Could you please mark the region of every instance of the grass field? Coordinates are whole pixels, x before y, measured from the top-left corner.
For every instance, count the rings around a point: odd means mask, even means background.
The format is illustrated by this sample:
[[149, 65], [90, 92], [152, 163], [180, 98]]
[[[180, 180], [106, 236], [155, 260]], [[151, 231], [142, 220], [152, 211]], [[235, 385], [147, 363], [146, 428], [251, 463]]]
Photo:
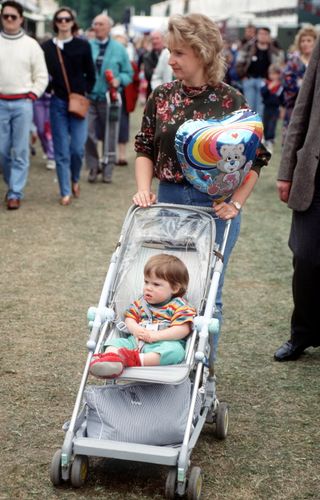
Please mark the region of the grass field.
[[[89, 481], [82, 490], [74, 490], [69, 487], [54, 489], [50, 483], [48, 469], [54, 452], [63, 442], [62, 424], [70, 418], [85, 361], [87, 332], [86, 313], [88, 306], [97, 304], [111, 255], [134, 190], [133, 167], [134, 154], [130, 146], [130, 167], [117, 167], [112, 185], [88, 185], [84, 170], [80, 198], [69, 207], [59, 207], [57, 184], [54, 173], [46, 170], [40, 152], [33, 158], [25, 200], [20, 210], [8, 213], [3, 204], [0, 208], [1, 256], [0, 265], [1, 287], [0, 321], [1, 337], [1, 399], [0, 428], [1, 450], [0, 499], [108, 499], [112, 500], [159, 499], [163, 496], [166, 471], [163, 467], [98, 460], [91, 460]], [[288, 337], [291, 308], [291, 256], [287, 246], [290, 218], [290, 211], [276, 199], [275, 182], [279, 153], [277, 149], [270, 164], [262, 173], [259, 183], [244, 209], [241, 235], [229, 265], [224, 291], [225, 315], [217, 370], [219, 399], [230, 405], [230, 431], [226, 441], [215, 441], [211, 426], [206, 426], [192, 456], [193, 464], [201, 466], [204, 474], [203, 499], [224, 500], [283, 500], [320, 499], [319, 377], [320, 350], [309, 350], [298, 362], [278, 363], [273, 362], [273, 351]], [[139, 110], [132, 120], [132, 138], [138, 125]], [[0, 200], [5, 197], [5, 185], [0, 184]]]

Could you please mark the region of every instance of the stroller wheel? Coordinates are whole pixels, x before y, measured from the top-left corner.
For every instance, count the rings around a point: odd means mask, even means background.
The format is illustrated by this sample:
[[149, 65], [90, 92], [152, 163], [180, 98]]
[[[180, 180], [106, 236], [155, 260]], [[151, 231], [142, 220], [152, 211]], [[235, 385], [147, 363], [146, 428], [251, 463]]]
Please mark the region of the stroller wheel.
[[177, 472], [175, 467], [174, 467], [169, 470], [166, 481], [165, 490], [165, 498], [169, 500], [173, 500], [175, 498], [176, 488], [176, 484]]
[[228, 407], [226, 403], [220, 403], [217, 409], [216, 418], [216, 429], [215, 433], [217, 438], [222, 440], [226, 438], [228, 431], [229, 420]]
[[199, 467], [192, 467], [189, 478], [188, 482], [187, 491], [187, 496], [188, 500], [199, 500], [201, 497], [202, 483], [202, 479], [201, 468]]
[[50, 479], [52, 483], [54, 486], [58, 486], [62, 484], [63, 480], [62, 481], [61, 464], [61, 449], [60, 449], [55, 452], [55, 453], [52, 459], [50, 470]]
[[84, 485], [87, 479], [88, 475], [88, 457], [84, 455], [76, 455], [74, 458], [71, 469], [71, 475], [70, 477], [71, 485], [76, 488], [79, 488]]

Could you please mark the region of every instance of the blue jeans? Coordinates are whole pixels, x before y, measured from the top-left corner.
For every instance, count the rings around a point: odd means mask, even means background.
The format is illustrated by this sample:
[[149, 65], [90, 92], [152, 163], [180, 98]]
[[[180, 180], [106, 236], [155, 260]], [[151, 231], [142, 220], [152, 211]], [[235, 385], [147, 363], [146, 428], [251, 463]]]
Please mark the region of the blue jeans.
[[243, 92], [247, 102], [250, 108], [251, 109], [259, 114], [262, 119], [264, 107], [261, 92], [261, 88], [264, 83], [264, 79], [259, 77], [257, 78], [250, 77], [242, 80], [242, 84], [243, 88]]
[[68, 111], [68, 102], [53, 95], [50, 105], [50, 117], [56, 165], [56, 169], [59, 183], [60, 191], [62, 197], [71, 195], [71, 182], [76, 183], [80, 180], [80, 175], [84, 154], [84, 147], [87, 137], [87, 119], [79, 119], [72, 115]]
[[276, 130], [277, 124], [279, 117], [279, 112], [280, 114], [279, 108], [277, 108], [273, 106], [268, 106], [266, 105], [264, 109], [263, 119], [264, 133], [264, 137], [265, 141], [274, 141], [276, 134]]
[[[212, 207], [213, 200], [206, 194], [201, 192], [188, 183], [182, 184], [177, 184], [166, 182], [160, 182], [158, 192], [158, 199], [159, 203], [183, 204], [184, 205]], [[220, 278], [216, 297], [215, 312], [214, 316], [218, 318], [221, 326], [222, 322], [222, 310], [223, 306], [222, 299], [222, 292], [226, 268], [232, 251], [238, 238], [240, 232], [241, 218], [241, 212], [231, 222], [230, 230], [224, 254], [224, 265]], [[216, 243], [221, 244], [226, 224], [226, 221], [215, 217], [216, 233]], [[218, 334], [215, 338], [215, 352], [216, 354], [218, 342], [220, 335], [220, 330]]]
[[23, 196], [23, 190], [27, 182], [29, 167], [29, 145], [30, 133], [33, 115], [32, 101], [28, 99], [8, 100], [0, 100], [0, 165], [2, 165], [4, 181], [8, 186], [7, 199], [21, 199]]

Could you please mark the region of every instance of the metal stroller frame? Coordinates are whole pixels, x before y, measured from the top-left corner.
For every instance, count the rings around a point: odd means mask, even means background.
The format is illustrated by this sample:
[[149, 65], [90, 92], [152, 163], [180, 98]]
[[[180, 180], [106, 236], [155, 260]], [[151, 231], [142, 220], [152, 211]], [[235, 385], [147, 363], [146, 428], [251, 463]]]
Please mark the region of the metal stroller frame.
[[112, 173], [113, 167], [117, 161], [117, 148], [119, 133], [121, 115], [122, 103], [120, 92], [117, 92], [117, 99], [113, 102], [110, 97], [110, 93], [109, 90], [106, 94], [106, 121], [104, 138], [103, 145], [103, 153], [101, 161], [101, 165], [104, 176], [111, 177]]
[[[189, 211], [207, 218], [214, 226], [211, 210], [201, 207], [185, 207], [180, 205], [158, 204], [146, 209], [133, 207], [128, 211], [120, 238], [111, 260], [97, 308], [89, 308], [89, 314], [91, 333], [87, 343], [88, 353], [84, 371], [70, 422], [66, 428], [66, 434], [62, 448], [56, 452], [52, 460], [50, 474], [51, 481], [55, 486], [69, 480], [74, 487], [81, 487], [86, 480], [88, 471], [88, 456], [104, 457], [165, 465], [169, 467], [165, 488], [165, 497], [172, 500], [176, 495], [182, 496], [187, 492], [189, 499], [196, 500], [201, 496], [202, 477], [200, 468], [193, 466], [188, 476], [191, 455], [205, 423], [215, 423], [215, 432], [218, 439], [225, 439], [228, 431], [228, 408], [226, 403], [220, 403], [216, 395], [213, 346], [214, 336], [219, 328], [219, 321], [213, 317], [216, 296], [220, 276], [223, 269], [223, 257], [229, 233], [231, 220], [226, 223], [222, 244], [220, 248], [214, 241], [210, 250], [211, 266], [208, 272], [206, 299], [201, 301], [200, 314], [194, 319], [194, 329], [188, 341], [186, 360], [182, 365], [168, 366], [165, 370], [166, 377], [161, 376], [159, 368], [163, 371], [163, 367], [127, 368], [120, 378], [124, 380], [136, 380], [146, 382], [178, 384], [192, 373], [193, 386], [188, 416], [183, 441], [180, 446], [155, 446], [107, 440], [102, 440], [86, 437], [86, 431], [84, 410], [81, 406], [89, 371], [89, 367], [93, 354], [99, 351], [107, 330], [115, 317], [115, 311], [109, 308], [122, 255], [124, 255], [124, 238], [127, 230], [138, 211], [155, 210]], [[195, 425], [193, 418], [200, 386], [204, 394], [201, 411]]]

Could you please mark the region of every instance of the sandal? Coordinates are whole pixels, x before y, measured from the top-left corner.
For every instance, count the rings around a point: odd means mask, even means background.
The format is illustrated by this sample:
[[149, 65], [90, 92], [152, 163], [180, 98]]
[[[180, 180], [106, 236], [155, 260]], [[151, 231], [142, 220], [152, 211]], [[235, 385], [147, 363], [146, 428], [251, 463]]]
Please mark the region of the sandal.
[[65, 196], [60, 198], [60, 203], [62, 206], [66, 206], [70, 205], [71, 201], [71, 196], [69, 195]]
[[80, 188], [79, 183], [72, 183], [72, 191], [73, 195], [75, 198], [79, 198], [80, 196]]

